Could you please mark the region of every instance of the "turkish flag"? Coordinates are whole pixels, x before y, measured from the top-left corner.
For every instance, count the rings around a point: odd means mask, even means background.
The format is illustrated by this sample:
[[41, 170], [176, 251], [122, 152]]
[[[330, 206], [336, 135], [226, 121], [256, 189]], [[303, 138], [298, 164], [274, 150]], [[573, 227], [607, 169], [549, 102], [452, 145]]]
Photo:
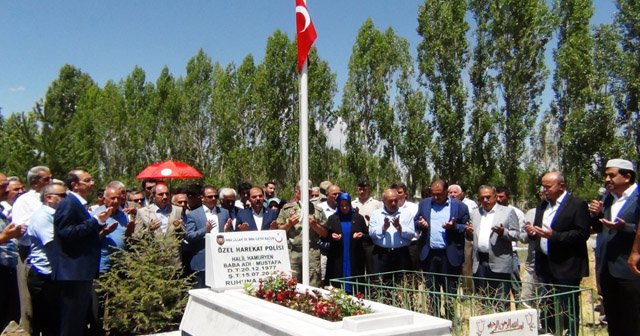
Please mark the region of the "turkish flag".
[[317, 34], [309, 14], [304, 0], [296, 0], [296, 20], [298, 51], [298, 57], [297, 66], [298, 72], [301, 72], [304, 63], [307, 58], [310, 49], [317, 36]]

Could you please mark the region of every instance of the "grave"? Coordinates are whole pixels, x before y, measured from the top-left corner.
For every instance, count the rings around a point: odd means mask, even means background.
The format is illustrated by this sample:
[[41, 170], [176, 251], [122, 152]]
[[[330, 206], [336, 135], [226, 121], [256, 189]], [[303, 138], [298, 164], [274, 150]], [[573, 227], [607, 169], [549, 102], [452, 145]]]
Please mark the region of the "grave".
[[[182, 335], [279, 335], [340, 335], [451, 335], [451, 321], [365, 300], [365, 304], [371, 307], [374, 313], [349, 317], [337, 322], [331, 322], [244, 294], [243, 284], [277, 272], [290, 273], [286, 234], [281, 229], [267, 231], [239, 232], [207, 234], [206, 239], [206, 284], [211, 288], [191, 290], [189, 300], [180, 327]], [[297, 290], [302, 291], [314, 288], [298, 284]]]

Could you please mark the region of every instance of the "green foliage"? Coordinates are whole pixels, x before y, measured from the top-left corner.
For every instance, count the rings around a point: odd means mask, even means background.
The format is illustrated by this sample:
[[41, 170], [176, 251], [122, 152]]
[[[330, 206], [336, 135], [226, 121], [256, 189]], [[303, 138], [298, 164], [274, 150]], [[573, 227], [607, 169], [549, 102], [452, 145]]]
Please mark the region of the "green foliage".
[[356, 179], [361, 176], [366, 176], [373, 180], [381, 179], [390, 182], [399, 176], [396, 162], [397, 158], [398, 144], [407, 139], [400, 139], [400, 127], [397, 116], [408, 112], [395, 110], [409, 107], [406, 102], [394, 106], [393, 102], [404, 98], [395, 95], [401, 86], [405, 85], [404, 99], [410, 98], [406, 80], [411, 77], [411, 59], [407, 40], [399, 36], [390, 28], [383, 32], [376, 27], [371, 19], [367, 19], [359, 30], [349, 63], [349, 75], [343, 92], [342, 105], [339, 110], [339, 115], [346, 127], [347, 135], [345, 146], [347, 161], [347, 169]]
[[624, 141], [625, 153], [631, 159], [636, 161], [636, 166], [640, 161], [640, 108], [639, 104], [640, 98], [640, 3], [628, 0], [616, 0], [618, 11], [616, 16], [615, 25], [621, 37], [620, 42], [623, 57], [618, 59], [618, 61], [622, 60], [624, 65], [616, 76], [621, 80], [621, 90], [617, 92], [617, 98], [616, 105], [618, 113], [618, 121], [622, 126], [622, 133]]
[[187, 292], [191, 287], [190, 279], [182, 277], [182, 269], [178, 262], [179, 241], [171, 236], [158, 236], [148, 233], [139, 240], [130, 240], [131, 245], [127, 251], [118, 251], [110, 256], [113, 264], [112, 268], [98, 279], [99, 286], [98, 292], [104, 298], [105, 306], [105, 317], [104, 322], [105, 328], [113, 335], [147, 334], [175, 330], [179, 324], [188, 298]]
[[[376, 196], [390, 183], [402, 178], [412, 194], [435, 176], [466, 184], [473, 193], [480, 184], [507, 184], [518, 201], [536, 199], [534, 182], [544, 170], [562, 169], [575, 191], [587, 195], [601, 180], [602, 167], [608, 158], [623, 157], [638, 162], [640, 149], [640, 6], [633, 1], [619, 0], [614, 24], [589, 27], [593, 11], [592, 0], [554, 0], [552, 12], [544, 0], [425, 1], [417, 13], [416, 31], [422, 38], [416, 50], [417, 60], [413, 60], [409, 42], [390, 28], [380, 30], [369, 18], [363, 23], [354, 42], [345, 85], [338, 102], [335, 74], [314, 48], [309, 55], [309, 170], [311, 181], [331, 180], [351, 192], [359, 176], [369, 177]], [[201, 49], [187, 62], [184, 76], [176, 77], [165, 66], [156, 79], [149, 79], [141, 67], [134, 67], [128, 76], [97, 85], [90, 76], [72, 65], [65, 65], [32, 111], [11, 114], [0, 120], [0, 164], [4, 173], [21, 176], [33, 165], [48, 165], [57, 179], [76, 166], [90, 169], [99, 185], [114, 179], [136, 184], [135, 175], [150, 163], [168, 159], [186, 161], [202, 171], [207, 183], [233, 187], [243, 180], [259, 185], [272, 178], [280, 182], [280, 196], [288, 197], [299, 175], [299, 78], [296, 72], [296, 43], [282, 31], [276, 31], [267, 39], [263, 58], [247, 55], [240, 64], [219, 64]], [[558, 44], [554, 50], [553, 101], [550, 107], [540, 105], [548, 74], [545, 49], [553, 32], [557, 32]]]
[[498, 125], [499, 119], [496, 92], [496, 80], [489, 72], [492, 61], [492, 53], [490, 23], [491, 15], [489, 10], [490, 0], [473, 0], [468, 4], [476, 22], [475, 36], [476, 42], [472, 55], [473, 63], [470, 70], [470, 81], [473, 88], [473, 95], [469, 129], [469, 137], [465, 147], [466, 162], [468, 167], [464, 183], [469, 185], [474, 192], [480, 185], [489, 181], [494, 182], [498, 176], [497, 155], [500, 145], [498, 137]]
[[439, 177], [451, 181], [460, 181], [466, 171], [463, 159], [464, 152], [463, 148], [464, 138], [461, 134], [464, 129], [465, 120], [467, 112], [465, 107], [467, 94], [463, 81], [462, 73], [468, 63], [468, 43], [465, 35], [469, 28], [465, 20], [466, 0], [447, 0], [431, 1], [427, 0], [420, 9], [418, 16], [418, 32], [423, 38], [418, 47], [418, 61], [423, 84], [431, 93], [429, 109], [433, 116], [435, 129], [434, 168]]
[[497, 74], [496, 78], [498, 89], [501, 94], [500, 99], [505, 102], [500, 108], [500, 129], [502, 145], [500, 167], [507, 186], [518, 196], [518, 174], [525, 156], [526, 141], [539, 111], [540, 99], [548, 72], [544, 60], [545, 47], [551, 35], [554, 19], [544, 0], [496, 0], [491, 2], [489, 8], [492, 18], [490, 25], [493, 60], [492, 64]]

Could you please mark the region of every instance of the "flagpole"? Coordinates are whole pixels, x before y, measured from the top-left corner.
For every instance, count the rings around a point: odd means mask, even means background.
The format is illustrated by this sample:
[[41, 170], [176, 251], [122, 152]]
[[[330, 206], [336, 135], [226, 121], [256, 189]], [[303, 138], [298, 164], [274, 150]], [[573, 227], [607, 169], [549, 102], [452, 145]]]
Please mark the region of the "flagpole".
[[302, 213], [302, 284], [309, 285], [309, 222], [309, 188], [312, 187], [308, 185], [309, 178], [308, 169], [308, 84], [307, 61], [305, 60], [300, 76], [300, 87], [299, 98], [300, 106], [299, 121], [300, 151], [300, 189]]

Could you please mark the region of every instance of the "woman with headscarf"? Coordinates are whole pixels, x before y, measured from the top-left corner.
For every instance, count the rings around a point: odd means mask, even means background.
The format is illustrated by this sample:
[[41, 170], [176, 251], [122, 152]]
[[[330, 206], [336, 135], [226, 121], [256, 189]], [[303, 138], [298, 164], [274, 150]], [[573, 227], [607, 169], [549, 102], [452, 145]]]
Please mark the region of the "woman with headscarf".
[[[368, 234], [368, 229], [364, 217], [357, 213], [351, 206], [351, 196], [347, 193], [342, 193], [337, 197], [338, 207], [336, 212], [328, 218], [327, 225], [329, 229], [329, 234], [327, 238], [330, 242], [328, 253], [325, 281], [327, 283], [332, 279], [363, 275], [365, 267], [365, 253], [362, 243]], [[345, 284], [345, 291], [351, 294], [353, 290], [351, 284]], [[337, 282], [330, 285], [338, 286]]]

